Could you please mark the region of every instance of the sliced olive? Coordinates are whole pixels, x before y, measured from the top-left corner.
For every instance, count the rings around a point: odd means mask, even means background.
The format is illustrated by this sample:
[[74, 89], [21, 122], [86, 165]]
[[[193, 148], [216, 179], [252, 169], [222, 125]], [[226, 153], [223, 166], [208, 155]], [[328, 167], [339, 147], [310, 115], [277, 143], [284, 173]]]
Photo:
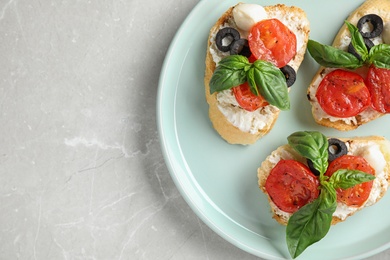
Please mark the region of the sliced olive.
[[[352, 54], [356, 57], [361, 60], [361, 57], [356, 51], [351, 42], [348, 47], [348, 52]], [[370, 50], [374, 45], [374, 44], [371, 40], [367, 38], [363, 38], [368, 51], [370, 51]]]
[[[360, 18], [357, 24], [357, 28], [364, 38], [373, 38], [378, 36], [382, 33], [383, 29], [383, 21], [381, 17], [375, 14], [369, 14]], [[363, 32], [363, 25], [367, 23], [371, 23], [372, 27], [372, 30], [367, 32]]]
[[[230, 51], [231, 47], [232, 44], [236, 41], [240, 39], [240, 35], [238, 31], [235, 29], [230, 27], [226, 27], [220, 30], [219, 30], [216, 36], [216, 44], [218, 49], [224, 52]], [[224, 45], [223, 39], [227, 38], [228, 45]]]
[[231, 55], [235, 55], [237, 54], [249, 57], [251, 56], [251, 52], [248, 44], [248, 40], [242, 38], [235, 41], [231, 44], [230, 53]]
[[320, 174], [320, 172], [316, 169], [314, 167], [313, 162], [309, 159], [307, 159], [307, 163], [309, 168], [314, 175], [319, 176]]
[[329, 140], [328, 138], [328, 161], [331, 162], [341, 156], [347, 154], [348, 151], [347, 148], [346, 144], [342, 141], [338, 139], [334, 138], [330, 138]]
[[291, 66], [287, 65], [281, 68], [280, 69], [285, 76], [286, 80], [287, 86], [288, 87], [292, 86], [295, 82], [296, 80], [296, 73], [294, 69]]

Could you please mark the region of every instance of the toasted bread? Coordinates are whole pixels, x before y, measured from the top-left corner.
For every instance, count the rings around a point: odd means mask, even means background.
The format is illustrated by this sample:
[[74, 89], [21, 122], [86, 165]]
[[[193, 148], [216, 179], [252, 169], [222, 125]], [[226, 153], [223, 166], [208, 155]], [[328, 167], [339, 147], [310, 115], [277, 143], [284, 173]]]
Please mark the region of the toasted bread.
[[[223, 139], [232, 144], [252, 144], [271, 130], [277, 120], [280, 110], [272, 105], [268, 105], [253, 112], [249, 112], [241, 108], [238, 104], [226, 103], [222, 102], [218, 96], [222, 92], [210, 94], [210, 89], [209, 82], [219, 61], [214, 59], [212, 52], [218, 52], [215, 46], [215, 37], [219, 29], [227, 25], [231, 27], [236, 27], [233, 16], [233, 10], [236, 6], [232, 6], [222, 15], [211, 29], [209, 34], [206, 58], [205, 62], [206, 66], [204, 79], [206, 100], [209, 105], [209, 116], [213, 126]], [[288, 64], [297, 71], [304, 57], [309, 33], [309, 22], [304, 11], [297, 7], [290, 7], [279, 4], [274, 6], [268, 6], [264, 7], [270, 18], [278, 18], [294, 32], [299, 40], [299, 44], [297, 44], [297, 52], [294, 58]], [[225, 116], [228, 112], [232, 115], [229, 117]], [[226, 90], [231, 94], [231, 90]]]
[[[360, 207], [349, 207], [339, 202], [336, 211], [333, 215], [332, 222], [334, 224], [344, 221], [347, 217], [351, 216], [356, 212], [366, 207], [374, 204], [384, 196], [390, 183], [390, 142], [383, 137], [375, 136], [367, 136], [369, 137], [338, 138], [347, 144], [348, 150], [348, 154], [363, 156], [375, 170], [376, 177], [369, 197], [365, 203]], [[306, 165], [307, 165], [307, 160], [296, 152], [290, 145], [286, 144], [277, 148], [264, 160], [258, 170], [258, 184], [261, 190], [267, 195], [273, 217], [276, 221], [283, 225], [287, 225], [288, 220], [291, 215], [292, 214], [284, 212], [277, 207], [272, 201], [266, 190], [265, 185], [267, 179], [272, 169], [280, 160], [291, 159], [296, 160]], [[371, 150], [369, 149], [376, 149], [376, 154]], [[382, 155], [384, 158], [379, 159]]]
[[[329, 116], [320, 106], [315, 95], [319, 84], [322, 80], [332, 69], [321, 66], [313, 78], [307, 92], [309, 100], [312, 106], [312, 113], [316, 122], [320, 125], [337, 129], [343, 131], [347, 131], [355, 129], [361, 125], [376, 119], [384, 115], [384, 114], [376, 111], [370, 107], [357, 115], [353, 117], [345, 118], [340, 118]], [[350, 14], [346, 20], [355, 26], [361, 17], [368, 14], [378, 14], [382, 19], [384, 24], [390, 21], [390, 1], [386, 0], [367, 0], [360, 6]], [[347, 26], [343, 24], [334, 39], [332, 46], [346, 51], [351, 37]], [[359, 74], [365, 74], [368, 68], [359, 68]]]

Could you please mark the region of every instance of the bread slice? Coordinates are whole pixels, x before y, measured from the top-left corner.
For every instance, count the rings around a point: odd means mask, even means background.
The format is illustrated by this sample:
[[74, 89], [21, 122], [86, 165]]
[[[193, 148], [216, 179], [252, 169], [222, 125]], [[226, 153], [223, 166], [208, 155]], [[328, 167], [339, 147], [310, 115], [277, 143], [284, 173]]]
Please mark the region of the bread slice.
[[[315, 96], [318, 86], [323, 78], [332, 70], [321, 66], [315, 75], [308, 89], [308, 98], [312, 106], [312, 113], [316, 122], [320, 125], [337, 129], [343, 131], [347, 131], [355, 129], [361, 125], [369, 122], [384, 115], [376, 111], [370, 107], [354, 117], [347, 118], [343, 119], [330, 116], [325, 113], [320, 106]], [[383, 20], [384, 24], [390, 21], [390, 1], [386, 0], [367, 0], [360, 6], [350, 14], [347, 20], [355, 26], [361, 17], [368, 14], [378, 14]], [[350, 41], [350, 34], [347, 26], [343, 24], [333, 41], [332, 46], [336, 47], [340, 49], [347, 50], [347, 47]], [[368, 68], [359, 68], [359, 74], [365, 75]]]
[[[211, 52], [217, 51], [214, 44], [216, 34], [221, 27], [229, 26], [237, 28], [235, 24], [232, 12], [235, 7], [234, 5], [222, 15], [211, 29], [209, 33], [207, 51], [205, 62], [206, 67], [204, 80], [206, 100], [209, 105], [209, 116], [214, 128], [228, 143], [235, 144], [252, 144], [271, 130], [274, 125], [279, 114], [279, 109], [271, 105], [259, 109], [253, 112], [248, 112], [237, 105], [226, 103], [221, 103], [218, 97], [218, 93], [210, 94], [209, 82], [217, 65], [218, 60], [214, 60], [213, 56]], [[304, 57], [310, 28], [308, 20], [304, 11], [297, 7], [290, 7], [280, 4], [277, 5], [264, 7], [270, 19], [271, 18], [277, 18], [290, 28], [295, 34], [300, 41], [297, 41], [297, 54], [288, 64], [297, 71]], [[228, 111], [234, 115], [229, 120], [222, 111]], [[224, 106], [225, 110], [220, 111]], [[243, 115], [246, 119], [241, 119]]]
[[[337, 210], [333, 215], [332, 224], [339, 223], [363, 208], [374, 204], [383, 197], [390, 183], [390, 142], [383, 137], [375, 136], [367, 136], [369, 137], [337, 138], [346, 143], [348, 150], [348, 154], [363, 156], [375, 170], [376, 179], [374, 181], [373, 188], [368, 199], [363, 206], [358, 208], [348, 207], [344, 204], [338, 203]], [[265, 188], [266, 181], [273, 167], [282, 159], [293, 159], [307, 165], [306, 159], [300, 155], [290, 146], [287, 144], [277, 148], [264, 160], [258, 170], [258, 184], [260, 189], [267, 195], [273, 217], [276, 221], [283, 225], [287, 225], [288, 220], [291, 214], [281, 211], [272, 201]]]

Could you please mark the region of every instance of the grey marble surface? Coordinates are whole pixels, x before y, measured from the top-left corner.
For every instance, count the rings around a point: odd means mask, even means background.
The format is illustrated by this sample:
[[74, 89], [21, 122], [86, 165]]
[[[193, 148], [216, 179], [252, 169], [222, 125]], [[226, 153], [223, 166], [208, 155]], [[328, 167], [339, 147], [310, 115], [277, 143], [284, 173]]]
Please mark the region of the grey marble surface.
[[[156, 98], [159, 74], [166, 51], [178, 27], [198, 1], [194, 0], [157, 1], [153, 0], [92, 1], [64, 0], [58, 1], [0, 0], [0, 190], [0, 259], [237, 259], [258, 259], [227, 242], [212, 231], [196, 216], [182, 198], [170, 177], [161, 152], [156, 123]], [[380, 260], [390, 259], [390, 249], [369, 259]]]

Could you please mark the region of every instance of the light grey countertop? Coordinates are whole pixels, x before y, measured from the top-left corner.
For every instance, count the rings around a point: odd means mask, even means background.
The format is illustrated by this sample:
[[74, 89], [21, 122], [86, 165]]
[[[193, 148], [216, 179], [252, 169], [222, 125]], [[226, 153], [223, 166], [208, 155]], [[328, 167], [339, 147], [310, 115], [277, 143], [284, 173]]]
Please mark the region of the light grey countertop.
[[[197, 0], [158, 1], [152, 0], [93, 1], [65, 0], [51, 1], [1, 0], [0, 5], [0, 139], [0, 259], [225, 259], [258, 259], [222, 239], [197, 217], [183, 199], [172, 181], [161, 152], [156, 123], [156, 100], [159, 75], [165, 54], [176, 31], [193, 7], [197, 4]], [[376, 260], [390, 259], [390, 249], [369, 259]]]

